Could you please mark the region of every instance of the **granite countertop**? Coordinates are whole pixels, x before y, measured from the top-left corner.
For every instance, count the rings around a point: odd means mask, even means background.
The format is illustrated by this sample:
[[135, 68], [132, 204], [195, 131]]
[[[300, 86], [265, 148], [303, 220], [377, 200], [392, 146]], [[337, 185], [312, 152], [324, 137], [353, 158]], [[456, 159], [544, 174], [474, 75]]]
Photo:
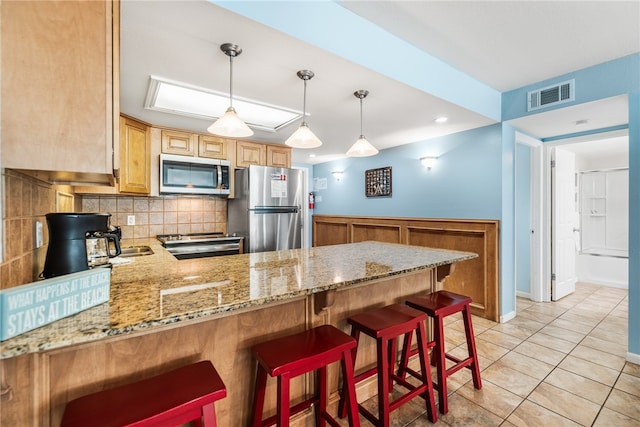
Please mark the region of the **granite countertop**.
[[[22, 354], [49, 350], [189, 320], [218, 315], [246, 308], [258, 308], [262, 305], [333, 289], [357, 285], [368, 281], [453, 263], [477, 257], [474, 253], [374, 242], [366, 242], [301, 249], [185, 260], [178, 260], [169, 253], [155, 239], [135, 240], [135, 245], [148, 245], [154, 250], [153, 255], [130, 258], [131, 263], [114, 265], [112, 270], [109, 301], [74, 315], [25, 333], [0, 343], [0, 360]], [[123, 241], [123, 247], [131, 246], [131, 242]]]

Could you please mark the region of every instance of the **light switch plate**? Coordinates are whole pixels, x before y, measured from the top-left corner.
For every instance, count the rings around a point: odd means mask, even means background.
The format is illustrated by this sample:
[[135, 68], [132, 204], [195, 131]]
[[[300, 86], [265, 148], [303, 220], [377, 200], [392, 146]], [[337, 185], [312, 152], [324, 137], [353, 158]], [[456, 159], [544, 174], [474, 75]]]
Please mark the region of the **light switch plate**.
[[127, 218], [127, 225], [132, 226], [136, 225], [135, 224], [135, 215], [128, 215]]

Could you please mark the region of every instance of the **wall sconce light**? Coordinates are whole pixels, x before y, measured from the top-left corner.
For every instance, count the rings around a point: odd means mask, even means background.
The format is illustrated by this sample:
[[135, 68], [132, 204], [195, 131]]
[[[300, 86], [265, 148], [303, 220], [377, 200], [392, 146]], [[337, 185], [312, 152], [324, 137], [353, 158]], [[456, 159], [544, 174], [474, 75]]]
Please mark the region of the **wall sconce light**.
[[343, 172], [341, 171], [333, 171], [332, 174], [336, 181], [340, 181], [343, 175]]
[[428, 156], [426, 157], [419, 158], [422, 164], [424, 168], [425, 167], [429, 170], [434, 166], [438, 157]]

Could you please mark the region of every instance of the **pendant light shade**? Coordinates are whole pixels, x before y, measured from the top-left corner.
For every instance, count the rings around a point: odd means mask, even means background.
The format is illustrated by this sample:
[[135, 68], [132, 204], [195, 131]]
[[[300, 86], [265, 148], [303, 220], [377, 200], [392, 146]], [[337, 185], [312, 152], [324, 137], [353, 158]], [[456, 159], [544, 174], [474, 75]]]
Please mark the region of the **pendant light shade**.
[[242, 54], [242, 49], [238, 46], [231, 43], [224, 43], [219, 48], [230, 58], [230, 87], [229, 91], [230, 97], [230, 105], [223, 116], [217, 119], [213, 124], [208, 127], [207, 131], [218, 136], [229, 137], [247, 137], [253, 135], [254, 132], [239, 118], [233, 106], [233, 58]]
[[323, 144], [319, 139], [309, 128], [306, 122], [306, 93], [307, 81], [314, 77], [314, 73], [309, 70], [301, 70], [296, 73], [298, 77], [303, 80], [304, 84], [303, 107], [303, 113], [302, 122], [298, 129], [285, 141], [285, 144], [294, 148], [298, 148], [307, 149], [319, 147]]
[[366, 90], [359, 90], [354, 92], [354, 96], [360, 99], [360, 136], [347, 152], [346, 155], [352, 157], [365, 157], [375, 155], [379, 152], [372, 144], [368, 142], [364, 135], [362, 131], [362, 107], [363, 99], [370, 93]]

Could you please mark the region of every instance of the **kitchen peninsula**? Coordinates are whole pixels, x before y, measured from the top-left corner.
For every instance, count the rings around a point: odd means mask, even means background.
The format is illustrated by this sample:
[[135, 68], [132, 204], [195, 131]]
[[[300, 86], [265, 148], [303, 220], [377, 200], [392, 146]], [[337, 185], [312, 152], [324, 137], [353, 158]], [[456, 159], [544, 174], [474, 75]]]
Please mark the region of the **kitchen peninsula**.
[[[216, 405], [220, 425], [243, 425], [248, 423], [255, 367], [248, 348], [259, 342], [328, 323], [347, 331], [346, 318], [353, 313], [403, 300], [408, 295], [435, 290], [438, 281], [446, 277], [454, 263], [474, 258], [476, 254], [386, 243], [369, 242], [178, 261], [157, 243], [150, 241], [154, 255], [136, 258], [130, 263], [113, 267], [109, 302], [5, 341], [0, 346], [3, 397], [1, 425], [59, 425], [65, 403], [78, 396], [148, 377], [197, 360], [210, 359], [216, 366], [227, 386], [228, 396]], [[310, 377], [303, 376], [292, 383], [292, 396], [301, 396], [312, 386]], [[371, 362], [375, 356], [374, 346], [365, 346], [359, 353], [359, 366]], [[338, 370], [332, 369], [329, 382], [332, 404], [337, 400]], [[275, 401], [266, 400], [267, 411], [274, 407]]]

